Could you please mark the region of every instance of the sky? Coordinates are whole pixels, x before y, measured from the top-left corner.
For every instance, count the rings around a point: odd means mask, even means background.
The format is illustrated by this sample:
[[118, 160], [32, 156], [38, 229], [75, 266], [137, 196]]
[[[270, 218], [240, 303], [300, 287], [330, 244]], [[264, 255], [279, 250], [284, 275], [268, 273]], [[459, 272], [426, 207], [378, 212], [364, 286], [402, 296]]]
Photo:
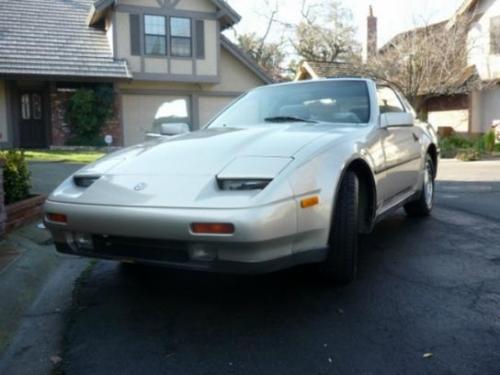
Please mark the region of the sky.
[[[366, 21], [369, 5], [373, 5], [374, 13], [378, 18], [379, 47], [399, 33], [413, 28], [449, 18], [464, 0], [341, 0], [345, 7], [352, 11], [353, 19], [358, 31], [358, 38], [361, 43], [365, 42], [366, 36]], [[265, 0], [226, 0], [242, 16], [242, 20], [235, 28], [238, 33], [255, 32], [262, 35], [267, 24], [265, 15], [269, 13]], [[272, 4], [279, 1], [279, 19], [289, 22], [298, 22], [300, 18], [300, 12], [302, 0], [267, 0]]]

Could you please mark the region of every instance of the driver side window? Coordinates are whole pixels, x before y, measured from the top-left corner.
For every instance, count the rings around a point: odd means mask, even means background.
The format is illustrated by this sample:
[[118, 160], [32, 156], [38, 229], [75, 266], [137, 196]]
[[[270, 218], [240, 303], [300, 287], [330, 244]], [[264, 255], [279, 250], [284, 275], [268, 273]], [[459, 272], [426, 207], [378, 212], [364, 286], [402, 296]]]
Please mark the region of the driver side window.
[[389, 87], [385, 86], [380, 86], [377, 88], [378, 98], [378, 102], [381, 114], [386, 113], [391, 113], [405, 112], [404, 107], [394, 90]]

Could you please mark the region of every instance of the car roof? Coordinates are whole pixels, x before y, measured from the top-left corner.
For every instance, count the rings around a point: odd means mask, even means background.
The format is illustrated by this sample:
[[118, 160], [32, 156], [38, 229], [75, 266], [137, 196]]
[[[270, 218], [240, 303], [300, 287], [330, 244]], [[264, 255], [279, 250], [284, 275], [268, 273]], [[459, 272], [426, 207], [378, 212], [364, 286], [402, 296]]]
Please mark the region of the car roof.
[[292, 86], [296, 85], [311, 84], [320, 82], [324, 82], [347, 81], [356, 81], [371, 82], [375, 82], [373, 79], [361, 77], [352, 76], [344, 76], [340, 77], [323, 78], [301, 81], [297, 81], [278, 83], [270, 85], [262, 86], [256, 89], [267, 87]]

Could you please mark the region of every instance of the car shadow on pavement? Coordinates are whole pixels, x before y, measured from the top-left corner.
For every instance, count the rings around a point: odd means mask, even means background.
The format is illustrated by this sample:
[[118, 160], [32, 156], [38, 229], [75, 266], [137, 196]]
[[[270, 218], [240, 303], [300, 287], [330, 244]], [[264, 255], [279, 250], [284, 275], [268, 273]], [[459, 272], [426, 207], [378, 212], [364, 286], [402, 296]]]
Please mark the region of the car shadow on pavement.
[[[489, 374], [493, 367], [500, 368], [500, 359], [495, 348], [500, 344], [498, 336], [486, 334], [495, 316], [500, 293], [487, 299], [477, 293], [478, 284], [487, 290], [498, 283], [498, 266], [473, 257], [475, 249], [466, 230], [456, 229], [441, 220], [442, 213], [428, 219], [409, 219], [400, 212], [377, 225], [375, 233], [361, 237], [359, 275], [354, 283], [341, 287], [330, 285], [319, 278], [312, 267], [301, 267], [268, 275], [238, 276], [181, 271], [100, 261], [80, 284], [74, 298], [74, 310], [66, 333], [65, 370], [67, 374], [146, 373], [192, 374], [310, 374], [333, 373], [345, 374], [438, 373], [449, 371], [464, 374], [480, 369]], [[424, 359], [423, 354], [434, 352], [432, 360]]]

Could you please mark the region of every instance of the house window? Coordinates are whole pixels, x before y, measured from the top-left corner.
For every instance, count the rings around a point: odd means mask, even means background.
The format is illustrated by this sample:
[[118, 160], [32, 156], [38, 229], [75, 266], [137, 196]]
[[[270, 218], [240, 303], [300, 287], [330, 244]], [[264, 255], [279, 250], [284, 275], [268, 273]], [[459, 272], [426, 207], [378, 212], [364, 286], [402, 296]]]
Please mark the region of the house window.
[[145, 19], [145, 55], [166, 55], [166, 21], [164, 16], [158, 16], [146, 15], [144, 19]]
[[500, 54], [500, 16], [495, 16], [497, 17], [492, 17], [490, 20], [490, 54]]
[[170, 20], [171, 51], [171, 55], [177, 57], [192, 57], [192, 33], [191, 20], [187, 18], [172, 17]]

